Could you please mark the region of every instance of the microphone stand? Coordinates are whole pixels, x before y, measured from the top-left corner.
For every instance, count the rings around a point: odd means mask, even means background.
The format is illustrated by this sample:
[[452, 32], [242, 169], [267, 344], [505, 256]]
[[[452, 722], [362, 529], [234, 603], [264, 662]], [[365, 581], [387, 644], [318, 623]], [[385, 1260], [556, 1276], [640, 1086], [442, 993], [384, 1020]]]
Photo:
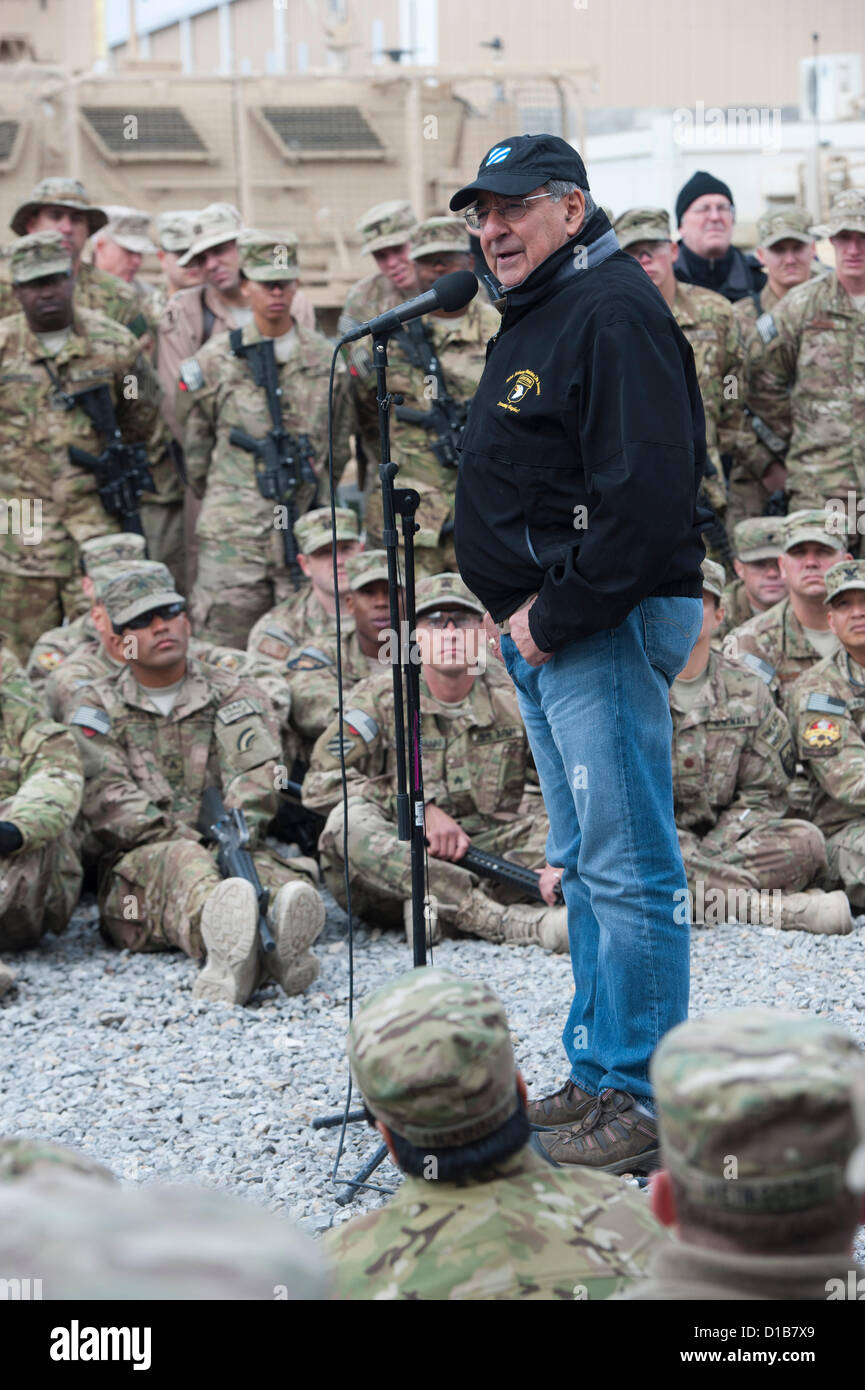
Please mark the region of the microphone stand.
[[[414, 517], [421, 498], [416, 490], [393, 487], [398, 468], [390, 458], [390, 413], [394, 400], [387, 388], [387, 342], [400, 325], [372, 334], [381, 461], [379, 467], [383, 513], [383, 541], [387, 559], [391, 631], [399, 636], [393, 665], [394, 725], [397, 783], [397, 838], [410, 842], [413, 963], [415, 967], [426, 965], [424, 802], [422, 767], [420, 693], [420, 656], [416, 635], [414, 533], [419, 529]], [[350, 1202], [388, 1153], [383, 1143], [353, 1179], [344, 1180], [344, 1191], [335, 1198], [342, 1207]], [[403, 521], [405, 619], [401, 617], [399, 599], [397, 514]], [[328, 1128], [365, 1119], [364, 1111], [351, 1111], [346, 1115], [325, 1116], [312, 1121], [312, 1129]]]

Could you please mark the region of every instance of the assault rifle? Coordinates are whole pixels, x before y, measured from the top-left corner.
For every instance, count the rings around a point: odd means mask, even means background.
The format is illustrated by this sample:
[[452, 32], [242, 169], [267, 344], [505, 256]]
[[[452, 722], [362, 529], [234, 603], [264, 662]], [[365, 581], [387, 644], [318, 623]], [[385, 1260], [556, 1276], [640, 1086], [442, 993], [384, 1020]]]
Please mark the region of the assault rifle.
[[[465, 855], [455, 862], [480, 876], [519, 887], [525, 895], [536, 901], [543, 901], [539, 887], [539, 873], [486, 851], [470, 846]], [[291, 801], [301, 802], [301, 784], [293, 781], [287, 781], [282, 787]], [[556, 884], [556, 897], [558, 902], [562, 901], [561, 886]], [[311, 817], [320, 814], [304, 808]], [[320, 816], [322, 823], [326, 817]]]
[[218, 845], [217, 866], [223, 878], [240, 877], [251, 883], [255, 892], [258, 905], [258, 931], [262, 947], [267, 954], [275, 950], [275, 943], [267, 921], [267, 911], [269, 903], [269, 890], [262, 885], [249, 850], [249, 831], [243, 810], [239, 808], [226, 809], [221, 792], [217, 787], [209, 787], [203, 794], [200, 811], [199, 828], [212, 841]]
[[284, 560], [295, 591], [301, 588], [301, 572], [297, 560], [297, 548], [293, 530], [297, 517], [297, 492], [301, 483], [312, 483], [317, 493], [317, 479], [312, 466], [314, 451], [308, 434], [291, 435], [284, 429], [281, 405], [282, 394], [272, 339], [243, 345], [241, 330], [233, 330], [229, 336], [232, 353], [246, 358], [256, 385], [264, 390], [272, 426], [263, 439], [256, 439], [237, 427], [231, 428], [230, 443], [252, 455], [256, 465], [256, 482], [261, 496], [285, 507], [287, 524], [282, 530]]
[[[756, 436], [772, 456], [783, 464], [786, 457], [786, 446], [783, 440], [758, 416], [748, 406], [744, 405], [744, 416]], [[786, 493], [782, 488], [771, 494], [764, 507], [764, 515], [780, 517], [786, 516], [788, 511], [788, 499]]]
[[395, 415], [399, 421], [418, 425], [430, 433], [434, 433], [436, 442], [431, 443], [432, 452], [442, 467], [457, 468], [459, 461], [459, 448], [469, 409], [467, 403], [457, 401], [448, 395], [440, 393], [428, 412], [423, 412], [399, 405], [395, 406]]
[[82, 408], [106, 443], [101, 455], [93, 455], [74, 446], [68, 448], [69, 461], [77, 467], [84, 468], [96, 474], [98, 494], [107, 515], [119, 517], [124, 531], [144, 534], [138, 505], [142, 493], [156, 491], [145, 446], [141, 443], [126, 444], [117, 423], [111, 392], [105, 383], [76, 393], [68, 398]]

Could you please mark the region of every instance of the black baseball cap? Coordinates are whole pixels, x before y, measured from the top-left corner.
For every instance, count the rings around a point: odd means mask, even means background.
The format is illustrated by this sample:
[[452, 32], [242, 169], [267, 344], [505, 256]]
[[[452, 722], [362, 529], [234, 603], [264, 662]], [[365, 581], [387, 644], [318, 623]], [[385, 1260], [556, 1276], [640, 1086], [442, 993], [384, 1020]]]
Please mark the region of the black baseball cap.
[[449, 203], [451, 211], [458, 211], [472, 203], [480, 191], [521, 196], [551, 179], [569, 181], [588, 191], [589, 187], [585, 166], [579, 154], [568, 142], [552, 134], [514, 136], [501, 141], [489, 150], [481, 161], [477, 178], [454, 194]]

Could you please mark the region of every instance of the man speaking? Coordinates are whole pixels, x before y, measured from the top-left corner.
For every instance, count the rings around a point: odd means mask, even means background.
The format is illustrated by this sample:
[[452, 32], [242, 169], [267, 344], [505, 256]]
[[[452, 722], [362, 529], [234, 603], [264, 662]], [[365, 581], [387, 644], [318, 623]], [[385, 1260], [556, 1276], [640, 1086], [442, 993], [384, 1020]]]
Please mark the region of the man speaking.
[[669, 686], [686, 662], [701, 625], [702, 514], [695, 499], [705, 460], [704, 417], [691, 348], [651, 281], [619, 247], [606, 215], [592, 202], [582, 158], [563, 139], [541, 134], [507, 139], [486, 154], [476, 179], [451, 198], [451, 210], [464, 209], [507, 304], [465, 427], [456, 498], [455, 547], [461, 576], [487, 607], [490, 646], [502, 657], [515, 684], [549, 815], [548, 861], [562, 869], [576, 995], [562, 1036], [571, 1072], [560, 1091], [529, 1106], [537, 1144], [553, 1161], [623, 1172], [653, 1167], [658, 1148], [648, 1062], [661, 1037], [688, 1014], [689, 928], [673, 921], [686, 886], [673, 815]]

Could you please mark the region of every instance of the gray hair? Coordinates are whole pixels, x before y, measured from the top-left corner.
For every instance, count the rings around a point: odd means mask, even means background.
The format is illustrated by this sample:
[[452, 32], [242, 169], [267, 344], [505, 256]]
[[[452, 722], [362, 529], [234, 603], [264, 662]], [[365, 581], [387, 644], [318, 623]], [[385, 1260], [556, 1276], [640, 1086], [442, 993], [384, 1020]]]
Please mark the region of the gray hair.
[[585, 208], [583, 220], [583, 225], [595, 210], [597, 206], [588, 190], [580, 189], [578, 184], [568, 181], [555, 179], [547, 181], [544, 187], [550, 195], [552, 202], [559, 202], [570, 193], [578, 189], [583, 195], [585, 202]]

